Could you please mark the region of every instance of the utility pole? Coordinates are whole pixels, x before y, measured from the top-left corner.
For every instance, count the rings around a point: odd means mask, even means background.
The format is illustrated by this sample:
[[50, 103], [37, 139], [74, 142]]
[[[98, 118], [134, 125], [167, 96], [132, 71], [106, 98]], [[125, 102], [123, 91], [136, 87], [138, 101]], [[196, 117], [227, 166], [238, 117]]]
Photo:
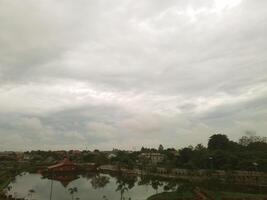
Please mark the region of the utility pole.
[[209, 157], [210, 163], [210, 167], [213, 172], [213, 157]]
[[50, 200], [52, 200], [52, 196], [53, 188], [53, 170], [52, 172], [51, 184], [50, 193]]
[[256, 179], [256, 183], [258, 187], [259, 193], [261, 193], [260, 182], [260, 176], [257, 175], [259, 175], [258, 172], [259, 172], [258, 169], [258, 164], [259, 163], [255, 162], [252, 164], [254, 165], [256, 174], [255, 175]]

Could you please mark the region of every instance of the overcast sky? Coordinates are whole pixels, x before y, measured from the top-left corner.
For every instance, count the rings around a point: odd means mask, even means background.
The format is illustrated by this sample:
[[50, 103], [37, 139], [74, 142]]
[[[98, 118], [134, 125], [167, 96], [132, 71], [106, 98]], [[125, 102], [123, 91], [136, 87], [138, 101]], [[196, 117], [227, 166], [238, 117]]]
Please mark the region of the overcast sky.
[[236, 140], [249, 131], [261, 136], [267, 136], [267, 21], [267, 0], [87, 0], [47, 0], [43, 1], [29, 0], [0, 0], [0, 150], [63, 149], [105, 149], [120, 148], [134, 150], [142, 146], [155, 147], [162, 143], [164, 147], [178, 148], [201, 143], [206, 144], [209, 137], [215, 133], [225, 133], [231, 139]]

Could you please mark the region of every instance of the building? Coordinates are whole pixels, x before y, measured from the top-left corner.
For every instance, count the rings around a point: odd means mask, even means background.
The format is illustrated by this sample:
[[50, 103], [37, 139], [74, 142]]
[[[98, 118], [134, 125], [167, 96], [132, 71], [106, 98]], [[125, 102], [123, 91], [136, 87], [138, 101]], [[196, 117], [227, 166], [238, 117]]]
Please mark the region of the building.
[[78, 170], [78, 166], [67, 158], [64, 159], [64, 160], [59, 163], [48, 167], [48, 171], [53, 172], [69, 172]]
[[17, 157], [15, 152], [10, 151], [6, 151], [4, 152], [0, 152], [0, 161], [9, 160], [17, 160]]
[[163, 162], [163, 161], [165, 157], [163, 154], [159, 153], [148, 152], [146, 153], [142, 153], [139, 155], [139, 159], [144, 160], [144, 159], [148, 161], [153, 164], [157, 164]]

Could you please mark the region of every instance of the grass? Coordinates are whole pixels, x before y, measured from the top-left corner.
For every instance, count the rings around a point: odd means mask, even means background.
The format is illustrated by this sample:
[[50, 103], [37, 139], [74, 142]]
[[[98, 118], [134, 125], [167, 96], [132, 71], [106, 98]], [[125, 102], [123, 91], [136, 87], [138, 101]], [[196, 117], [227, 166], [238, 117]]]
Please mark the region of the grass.
[[[0, 182], [0, 194], [2, 194], [5, 188], [9, 185], [13, 178], [8, 171], [4, 171], [4, 169], [1, 173]], [[0, 199], [1, 200], [1, 196]]]
[[254, 200], [261, 200], [265, 198], [267, 198], [267, 195], [259, 194], [250, 194], [242, 193], [226, 192], [217, 192], [216, 195], [213, 191], [213, 196], [217, 198], [214, 199], [219, 200], [220, 200], [224, 197], [225, 198], [237, 198], [235, 199], [242, 198], [250, 198]]
[[178, 192], [164, 192], [150, 196], [147, 200], [177, 200], [179, 198], [193, 198], [194, 196], [194, 194], [192, 192], [188, 191], [186, 192], [182, 192], [184, 193]]

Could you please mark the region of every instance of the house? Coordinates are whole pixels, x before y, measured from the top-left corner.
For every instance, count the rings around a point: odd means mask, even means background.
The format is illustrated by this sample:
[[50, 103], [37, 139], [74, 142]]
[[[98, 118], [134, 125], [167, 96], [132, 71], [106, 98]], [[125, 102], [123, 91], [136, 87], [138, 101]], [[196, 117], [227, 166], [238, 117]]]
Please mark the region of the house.
[[1, 161], [6, 160], [16, 160], [17, 158], [16, 153], [11, 151], [6, 151], [4, 152], [0, 152], [0, 159]]
[[107, 156], [109, 160], [113, 158], [117, 157], [117, 155], [112, 153], [109, 153], [111, 154], [107, 154], [109, 155]]

